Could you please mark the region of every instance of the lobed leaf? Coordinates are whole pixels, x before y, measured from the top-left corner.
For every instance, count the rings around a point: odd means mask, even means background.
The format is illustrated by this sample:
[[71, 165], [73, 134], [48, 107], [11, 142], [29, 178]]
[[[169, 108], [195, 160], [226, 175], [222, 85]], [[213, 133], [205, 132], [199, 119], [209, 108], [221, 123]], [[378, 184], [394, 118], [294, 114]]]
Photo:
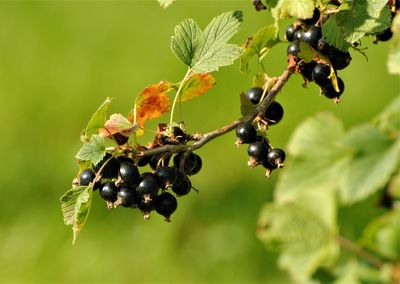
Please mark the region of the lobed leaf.
[[260, 63], [263, 60], [273, 46], [279, 42], [278, 35], [278, 31], [277, 27], [273, 25], [269, 25], [257, 31], [254, 35], [250, 37], [250, 42], [244, 47], [244, 51], [240, 58], [240, 70], [243, 72], [249, 72], [249, 63], [256, 55]]
[[105, 127], [100, 129], [101, 134], [107, 137], [116, 133], [120, 133], [125, 136], [128, 136], [135, 132], [138, 126], [139, 125], [132, 125], [132, 123], [126, 117], [121, 114], [112, 114], [109, 119], [105, 122], [104, 126]]
[[84, 131], [85, 138], [88, 139], [94, 134], [101, 128], [103, 127], [107, 117], [107, 112], [112, 100], [112, 99], [108, 97], [100, 106], [92, 116], [87, 125]]
[[73, 243], [75, 242], [77, 237], [79, 233], [83, 227], [87, 219], [89, 212], [91, 204], [92, 197], [93, 187], [89, 185], [90, 186], [80, 186], [73, 188], [69, 190], [60, 198], [61, 204], [61, 209], [63, 214], [64, 220], [65, 225], [72, 225], [73, 233]]
[[393, 74], [399, 74], [400, 76], [400, 14], [397, 14], [393, 20], [392, 26], [392, 30], [394, 34], [392, 40], [392, 41], [389, 53], [388, 61], [387, 63], [389, 72]]
[[169, 111], [170, 101], [169, 97], [167, 95], [168, 92], [172, 90], [172, 83], [165, 81], [160, 81], [159, 83], [147, 86], [137, 97], [135, 102], [135, 106], [134, 110], [130, 113], [128, 117], [129, 121], [135, 125], [137, 123], [143, 128], [146, 120], [160, 117], [164, 113]]
[[290, 16], [291, 16], [302, 19], [307, 19], [312, 17], [315, 6], [314, 0], [280, 0], [279, 3], [279, 9]]
[[89, 142], [83, 144], [82, 146], [76, 155], [76, 158], [80, 160], [87, 161], [91, 161], [95, 165], [102, 160], [106, 153], [106, 149], [105, 140], [104, 136], [100, 135], [101, 134], [97, 134], [92, 136]]
[[204, 95], [207, 91], [211, 89], [216, 83], [215, 80], [211, 74], [207, 73], [203, 74], [194, 74], [189, 77], [185, 82], [183, 88], [182, 86], [181, 94], [179, 100], [181, 102], [187, 101], [192, 99], [195, 97]]

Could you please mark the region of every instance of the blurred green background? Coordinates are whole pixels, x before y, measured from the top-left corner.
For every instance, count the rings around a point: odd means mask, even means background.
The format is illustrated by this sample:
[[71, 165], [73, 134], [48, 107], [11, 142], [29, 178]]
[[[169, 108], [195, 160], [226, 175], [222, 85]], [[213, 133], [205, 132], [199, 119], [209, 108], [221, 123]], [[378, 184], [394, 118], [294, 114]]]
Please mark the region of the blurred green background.
[[[255, 235], [256, 223], [261, 205], [272, 198], [277, 172], [269, 180], [265, 178], [263, 170], [247, 168], [246, 147], [238, 149], [234, 146], [235, 136], [231, 134], [221, 137], [198, 151], [203, 159], [203, 170], [192, 178], [193, 185], [201, 191], [179, 199], [179, 207], [170, 225], [157, 215], [145, 222], [137, 210], [123, 209], [108, 211], [96, 192], [89, 218], [76, 244], [71, 246], [71, 229], [63, 224], [59, 201], [60, 195], [69, 188], [77, 169], [74, 157], [80, 146], [79, 135], [92, 113], [107, 96], [115, 97], [111, 111], [127, 114], [132, 106], [136, 94], [147, 85], [162, 80], [180, 81], [186, 70], [170, 51], [169, 43], [175, 25], [185, 18], [192, 17], [203, 27], [215, 16], [225, 11], [239, 9], [244, 11], [244, 21], [240, 32], [232, 41], [242, 44], [246, 37], [272, 21], [268, 14], [255, 12], [250, 1], [178, 1], [166, 10], [162, 10], [155, 0], [143, 1], [1, 1], [0, 6], [0, 114], [2, 135], [0, 177], [0, 282], [78, 282], [82, 283], [137, 282], [246, 282], [285, 283], [289, 281], [286, 274], [276, 268], [276, 254], [266, 251]], [[347, 128], [371, 118], [399, 93], [400, 85], [399, 78], [388, 74], [386, 70], [387, 43], [372, 45], [369, 38], [362, 47], [367, 47], [368, 63], [361, 54], [352, 52], [353, 60], [349, 68], [339, 72], [347, 87], [339, 106], [319, 96], [317, 87], [301, 88], [301, 76], [293, 76], [277, 99], [285, 106], [285, 116], [280, 125], [270, 128], [270, 139], [274, 146], [284, 147], [294, 129], [305, 117], [320, 111], [332, 111], [344, 120]], [[258, 66], [253, 65], [250, 74], [240, 74], [237, 64], [214, 73], [218, 84], [209, 93], [184, 105], [183, 113], [187, 131], [208, 132], [239, 117], [239, 93], [250, 87]], [[270, 75], [279, 75], [286, 66], [286, 45], [279, 45], [264, 62]], [[343, 210], [341, 217], [343, 227], [352, 232], [369, 217], [367, 212], [357, 223], [345, 217], [364, 210], [362, 204], [351, 210]], [[154, 122], [148, 124], [149, 129], [156, 127]]]

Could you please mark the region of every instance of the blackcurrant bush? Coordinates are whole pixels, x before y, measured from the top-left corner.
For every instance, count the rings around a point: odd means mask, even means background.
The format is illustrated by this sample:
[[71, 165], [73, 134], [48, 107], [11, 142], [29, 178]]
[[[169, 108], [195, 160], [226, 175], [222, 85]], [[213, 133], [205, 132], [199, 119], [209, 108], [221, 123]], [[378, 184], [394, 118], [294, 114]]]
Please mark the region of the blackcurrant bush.
[[302, 37], [302, 41], [307, 43], [315, 49], [317, 49], [319, 39], [323, 36], [322, 35], [321, 28], [316, 26], [311, 26], [308, 30], [303, 32]]
[[258, 142], [251, 143], [249, 144], [247, 152], [250, 157], [254, 158], [256, 163], [262, 162], [262, 161], [267, 154], [268, 152], [268, 148], [265, 142], [266, 141], [256, 141]]
[[332, 99], [336, 99], [340, 97], [343, 94], [345, 87], [343, 80], [341, 78], [337, 77], [337, 81], [339, 90], [339, 92], [336, 92], [332, 84], [325, 88], [322, 88], [322, 94], [326, 97]]
[[[118, 188], [117, 188], [113, 182], [108, 182], [104, 184], [99, 191], [101, 197], [106, 201], [112, 203], [116, 201], [117, 199]], [[111, 206], [112, 208], [112, 205]]]
[[270, 150], [267, 155], [267, 162], [271, 165], [273, 165], [280, 168], [283, 167], [283, 163], [285, 159], [286, 156], [284, 151], [283, 150], [278, 148], [273, 148], [275, 149], [270, 149]]
[[393, 35], [393, 33], [391, 29], [392, 28], [389, 28], [385, 30], [381, 33], [376, 35], [376, 39], [379, 41], [383, 41], [383, 42], [387, 41], [391, 39]]
[[350, 63], [352, 59], [349, 52], [344, 52], [334, 48], [329, 58], [335, 70], [341, 70], [347, 67]]
[[293, 41], [295, 42], [291, 42], [288, 46], [287, 51], [287, 55], [293, 55], [294, 57], [298, 57], [297, 56], [300, 51], [300, 43], [297, 41]]
[[164, 166], [163, 167], [159, 167], [155, 172], [156, 177], [158, 178], [159, 184], [160, 187], [165, 189], [166, 188], [170, 188], [176, 182], [177, 176], [177, 171], [178, 171], [176, 167], [172, 167]]
[[184, 178], [179, 184], [174, 184], [173, 188], [172, 186], [172, 191], [179, 196], [182, 196], [187, 195], [190, 191], [192, 186], [190, 181], [189, 178], [185, 177]]
[[293, 25], [291, 25], [286, 28], [285, 36], [286, 34], [286, 39], [290, 42], [292, 42], [294, 39], [294, 34], [296, 30]]
[[321, 63], [315, 66], [312, 72], [312, 78], [315, 82], [317, 84], [321, 87], [323, 88], [332, 84], [330, 78], [329, 78], [331, 71], [330, 66], [325, 64], [321, 64]]
[[86, 169], [80, 173], [79, 178], [79, 185], [83, 186], [87, 186], [88, 185], [93, 181], [95, 177], [95, 173], [90, 169]]
[[93, 168], [96, 173], [98, 172], [103, 165], [107, 162], [107, 163], [104, 167], [101, 174], [102, 178], [115, 178], [118, 176], [119, 168], [120, 165], [117, 159], [110, 154], [108, 152], [103, 159], [96, 165]]
[[170, 216], [176, 211], [177, 207], [177, 201], [175, 197], [170, 193], [168, 192], [164, 192], [156, 197], [154, 201], [154, 207], [157, 213], [165, 217], [167, 221], [170, 221]]
[[273, 125], [279, 123], [283, 117], [284, 113], [284, 110], [280, 103], [273, 101], [269, 106], [265, 112], [264, 115], [264, 119], [267, 120], [269, 125]]
[[247, 92], [245, 94], [246, 98], [251, 102], [254, 104], [258, 104], [259, 103], [263, 93], [263, 89], [259, 87], [254, 87], [247, 90]]
[[308, 81], [312, 81], [312, 72], [314, 68], [317, 64], [315, 60], [312, 61], [308, 63], [304, 63], [300, 65], [300, 71], [304, 79]]
[[150, 173], [145, 173], [145, 175], [142, 175], [141, 178], [142, 179], [136, 188], [136, 193], [137, 191], [138, 196], [145, 199], [145, 201], [149, 201], [153, 199], [158, 193], [159, 189], [158, 180], [154, 174]]
[[135, 185], [139, 182], [140, 176], [140, 175], [138, 168], [133, 164], [128, 162], [124, 162], [120, 165], [119, 174], [120, 178], [122, 179], [125, 185], [130, 186]]
[[236, 135], [239, 140], [240, 144], [243, 143], [247, 143], [245, 144], [251, 143], [256, 141], [257, 132], [253, 125], [251, 123], [247, 122], [243, 122], [239, 124], [236, 129]]
[[312, 25], [316, 24], [320, 17], [320, 12], [316, 7], [313, 12], [313, 16], [311, 18], [307, 19], [302, 19], [301, 22], [305, 25], [311, 26]]
[[114, 204], [114, 206], [118, 205], [122, 205], [124, 207], [131, 207], [135, 205], [136, 203], [136, 193], [134, 188], [126, 186], [124, 186], [120, 188], [117, 194], [117, 200]]

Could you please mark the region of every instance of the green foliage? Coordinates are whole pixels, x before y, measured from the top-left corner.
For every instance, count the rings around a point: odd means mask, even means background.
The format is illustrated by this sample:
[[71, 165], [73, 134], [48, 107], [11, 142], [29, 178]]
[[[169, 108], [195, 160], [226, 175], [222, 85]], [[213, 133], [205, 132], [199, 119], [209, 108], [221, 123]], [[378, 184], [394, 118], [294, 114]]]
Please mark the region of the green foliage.
[[92, 136], [89, 142], [83, 144], [82, 146], [76, 155], [76, 158], [80, 160], [87, 161], [91, 161], [95, 165], [102, 160], [106, 153], [106, 145], [104, 136], [100, 135], [101, 134], [97, 134]]
[[175, 28], [175, 34], [172, 38], [171, 43], [171, 48], [175, 55], [195, 73], [206, 73], [218, 70], [219, 67], [232, 64], [234, 60], [240, 56], [243, 49], [236, 45], [226, 43], [238, 32], [242, 17], [242, 11], [233, 11], [224, 13], [214, 18], [207, 26], [203, 33], [193, 20], [189, 19], [185, 20]]
[[394, 34], [393, 37], [390, 51], [388, 59], [388, 68], [390, 73], [395, 74], [400, 74], [400, 16], [399, 14], [393, 19], [392, 30]]
[[111, 98], [105, 98], [107, 99], [103, 102], [92, 116], [87, 125], [84, 131], [84, 135], [85, 141], [91, 137], [94, 134], [101, 128], [103, 127], [105, 122], [107, 118], [107, 112], [112, 100]]
[[93, 186], [89, 185], [90, 186], [81, 186], [75, 187], [67, 191], [60, 199], [61, 203], [61, 207], [64, 219], [64, 223], [67, 225], [72, 225], [73, 233], [73, 243], [74, 243], [80, 231], [84, 225], [88, 216], [91, 204], [92, 194], [93, 190]]
[[248, 41], [249, 41], [246, 45], [245, 50], [242, 54], [240, 60], [240, 70], [243, 72], [249, 72], [249, 63], [256, 55], [258, 58], [258, 62], [261, 62], [265, 57], [273, 46], [279, 42], [278, 35], [278, 31], [277, 27], [273, 25], [269, 25], [257, 31], [254, 35], [249, 37]]
[[157, 0], [162, 8], [166, 8], [170, 6], [175, 0]]

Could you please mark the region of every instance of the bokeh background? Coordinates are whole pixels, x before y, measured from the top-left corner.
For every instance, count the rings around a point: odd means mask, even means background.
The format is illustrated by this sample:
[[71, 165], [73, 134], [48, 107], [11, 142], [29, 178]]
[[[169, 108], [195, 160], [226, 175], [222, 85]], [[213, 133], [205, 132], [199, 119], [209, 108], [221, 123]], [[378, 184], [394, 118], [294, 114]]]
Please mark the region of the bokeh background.
[[[264, 12], [256, 13], [249, 1], [178, 1], [165, 11], [153, 0], [143, 1], [0, 1], [0, 122], [1, 134], [0, 193], [0, 282], [76, 283], [157, 282], [246, 282], [285, 283], [289, 281], [286, 274], [276, 267], [276, 254], [265, 250], [255, 235], [258, 213], [263, 203], [272, 199], [277, 172], [268, 181], [262, 169], [248, 169], [245, 147], [238, 149], [234, 146], [235, 137], [232, 133], [218, 139], [197, 152], [203, 157], [203, 170], [192, 178], [193, 185], [201, 191], [181, 198], [172, 223], [165, 223], [161, 217], [155, 215], [146, 222], [137, 210], [123, 209], [108, 211], [96, 192], [89, 218], [76, 244], [71, 246], [71, 229], [63, 224], [59, 201], [60, 195], [68, 189], [78, 169], [74, 157], [80, 146], [79, 135], [91, 115], [107, 96], [116, 97], [110, 111], [127, 114], [132, 107], [135, 95], [147, 85], [161, 80], [180, 81], [186, 70], [170, 51], [169, 44], [175, 25], [188, 16], [194, 19], [203, 27], [215, 16], [228, 10], [239, 9], [244, 11], [244, 23], [232, 42], [243, 43], [246, 37], [273, 20]], [[388, 74], [386, 69], [387, 43], [373, 45], [368, 38], [361, 46], [367, 48], [368, 63], [360, 53], [352, 52], [353, 60], [349, 68], [339, 72], [347, 88], [339, 106], [319, 96], [317, 87], [302, 88], [301, 76], [293, 76], [277, 99], [285, 106], [285, 117], [280, 124], [270, 129], [270, 139], [275, 146], [284, 147], [296, 126], [306, 117], [320, 111], [331, 111], [343, 119], [347, 128], [371, 118], [399, 93], [400, 85], [399, 78]], [[239, 93], [251, 87], [253, 75], [260, 70], [253, 64], [250, 74], [240, 74], [237, 63], [216, 73], [217, 86], [204, 96], [182, 106], [187, 131], [208, 132], [239, 117]], [[341, 211], [341, 224], [349, 233], [358, 231], [369, 217], [362, 203], [354, 209]], [[274, 49], [265, 62], [270, 75], [279, 75], [285, 67], [287, 46], [283, 44]], [[355, 214], [359, 216], [356, 222], [348, 219]], [[148, 124], [149, 129], [156, 127], [154, 122]]]

